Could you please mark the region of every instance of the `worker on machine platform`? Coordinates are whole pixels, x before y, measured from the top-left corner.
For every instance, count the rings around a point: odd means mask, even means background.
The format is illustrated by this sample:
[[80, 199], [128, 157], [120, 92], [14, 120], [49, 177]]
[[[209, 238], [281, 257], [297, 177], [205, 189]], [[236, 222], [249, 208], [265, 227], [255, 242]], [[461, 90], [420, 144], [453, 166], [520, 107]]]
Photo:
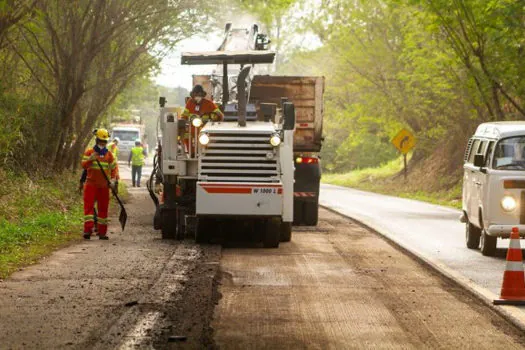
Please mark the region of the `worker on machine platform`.
[[[191, 98], [187, 102], [184, 110], [181, 116], [181, 119], [191, 121], [190, 119], [194, 116], [199, 116], [202, 120], [202, 125], [198, 127], [197, 134], [207, 121], [221, 121], [224, 119], [224, 115], [214, 102], [208, 99], [205, 99], [206, 93], [202, 85], [196, 84], [190, 94]], [[195, 126], [190, 123], [189, 128], [184, 133], [184, 143], [188, 151], [190, 149], [189, 144], [190, 132], [195, 135]], [[195, 148], [194, 144], [191, 148]]]
[[202, 120], [205, 123], [210, 120], [215, 121], [221, 121], [225, 118], [222, 112], [215, 103], [208, 99], [205, 99], [206, 93], [202, 86], [203, 85], [195, 85], [190, 94], [191, 98], [187, 102], [184, 110], [182, 114], [182, 118], [188, 120], [193, 115], [198, 115]]

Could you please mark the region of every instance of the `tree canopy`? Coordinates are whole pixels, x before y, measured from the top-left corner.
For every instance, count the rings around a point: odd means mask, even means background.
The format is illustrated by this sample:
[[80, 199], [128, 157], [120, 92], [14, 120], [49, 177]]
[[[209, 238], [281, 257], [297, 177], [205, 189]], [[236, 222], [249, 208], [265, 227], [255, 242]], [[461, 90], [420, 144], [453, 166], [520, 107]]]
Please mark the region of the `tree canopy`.
[[[78, 155], [84, 148], [91, 137], [90, 131], [103, 120], [104, 114], [124, 91], [136, 80], [149, 76], [157, 67], [165, 52], [181, 40], [199, 32], [206, 32], [211, 26], [207, 16], [215, 10], [208, 5], [201, 7], [199, 1], [131, 0], [114, 1], [102, 0], [86, 0], [58, 1], [44, 0], [22, 1], [0, 0], [0, 78], [0, 131], [6, 135], [16, 135], [0, 139], [7, 146], [0, 151], [0, 157], [6, 162], [24, 163], [26, 167], [43, 165], [59, 169], [70, 167], [78, 162]], [[34, 111], [27, 110], [33, 104]], [[193, 23], [201, 23], [197, 28]]]
[[[461, 161], [461, 153], [471, 132], [481, 121], [521, 119], [525, 116], [523, 102], [524, 77], [525, 67], [523, 63], [525, 28], [524, 16], [525, 4], [516, 0], [494, 1], [480, 0], [326, 0], [315, 2], [306, 0], [282, 1], [275, 0], [275, 5], [284, 11], [300, 12], [301, 20], [290, 35], [303, 36], [308, 33], [316, 35], [323, 44], [318, 49], [301, 48], [284, 58], [279, 70], [281, 74], [306, 74], [325, 75], [327, 79], [325, 125], [324, 165], [328, 170], [343, 171], [380, 164], [397, 156], [389, 140], [403, 127], [412, 130], [418, 138], [418, 147], [413, 160], [420, 161], [442, 147], [449, 149], [451, 166], [457, 166]], [[255, 15], [261, 13], [259, 2], [243, 0], [253, 5]]]

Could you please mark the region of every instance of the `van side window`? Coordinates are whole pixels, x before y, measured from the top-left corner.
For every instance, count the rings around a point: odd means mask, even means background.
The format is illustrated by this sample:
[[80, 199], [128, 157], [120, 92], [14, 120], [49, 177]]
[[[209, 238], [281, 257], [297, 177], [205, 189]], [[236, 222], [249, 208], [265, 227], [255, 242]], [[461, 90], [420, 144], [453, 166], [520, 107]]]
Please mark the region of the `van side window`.
[[487, 150], [485, 156], [485, 167], [490, 167], [492, 156], [493, 151], [495, 143], [494, 141], [490, 141], [488, 145]]
[[480, 154], [485, 155], [486, 149], [487, 149], [488, 141], [481, 141], [480, 145], [479, 146], [478, 150], [476, 154]]
[[480, 140], [479, 139], [475, 139], [472, 145], [468, 160], [468, 163], [473, 163], [475, 154], [479, 153], [478, 152], [478, 149], [480, 144]]
[[464, 160], [465, 163], [468, 162], [470, 152], [471, 152], [472, 147], [474, 140], [474, 138], [470, 138], [469, 140], [465, 151]]

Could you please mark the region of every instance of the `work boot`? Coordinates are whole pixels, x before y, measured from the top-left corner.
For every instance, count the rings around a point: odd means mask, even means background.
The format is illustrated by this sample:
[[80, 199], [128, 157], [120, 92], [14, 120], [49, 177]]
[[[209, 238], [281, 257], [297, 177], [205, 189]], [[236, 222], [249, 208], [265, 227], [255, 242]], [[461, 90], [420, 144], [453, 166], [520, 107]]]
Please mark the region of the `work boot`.
[[91, 236], [91, 233], [84, 233], [83, 236], [84, 239], [89, 240], [90, 240]]
[[99, 236], [99, 240], [107, 240], [110, 238], [106, 235], [97, 235]]

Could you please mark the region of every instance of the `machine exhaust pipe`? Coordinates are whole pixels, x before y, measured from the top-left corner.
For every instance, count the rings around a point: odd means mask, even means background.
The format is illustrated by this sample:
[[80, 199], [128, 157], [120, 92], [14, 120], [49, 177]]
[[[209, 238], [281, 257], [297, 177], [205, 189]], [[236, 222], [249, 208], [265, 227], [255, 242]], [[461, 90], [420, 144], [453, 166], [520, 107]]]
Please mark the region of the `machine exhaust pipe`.
[[246, 112], [247, 108], [246, 89], [246, 79], [250, 71], [251, 67], [247, 66], [242, 69], [238, 76], [237, 83], [238, 110], [238, 122], [239, 126], [244, 127], [246, 126]]

